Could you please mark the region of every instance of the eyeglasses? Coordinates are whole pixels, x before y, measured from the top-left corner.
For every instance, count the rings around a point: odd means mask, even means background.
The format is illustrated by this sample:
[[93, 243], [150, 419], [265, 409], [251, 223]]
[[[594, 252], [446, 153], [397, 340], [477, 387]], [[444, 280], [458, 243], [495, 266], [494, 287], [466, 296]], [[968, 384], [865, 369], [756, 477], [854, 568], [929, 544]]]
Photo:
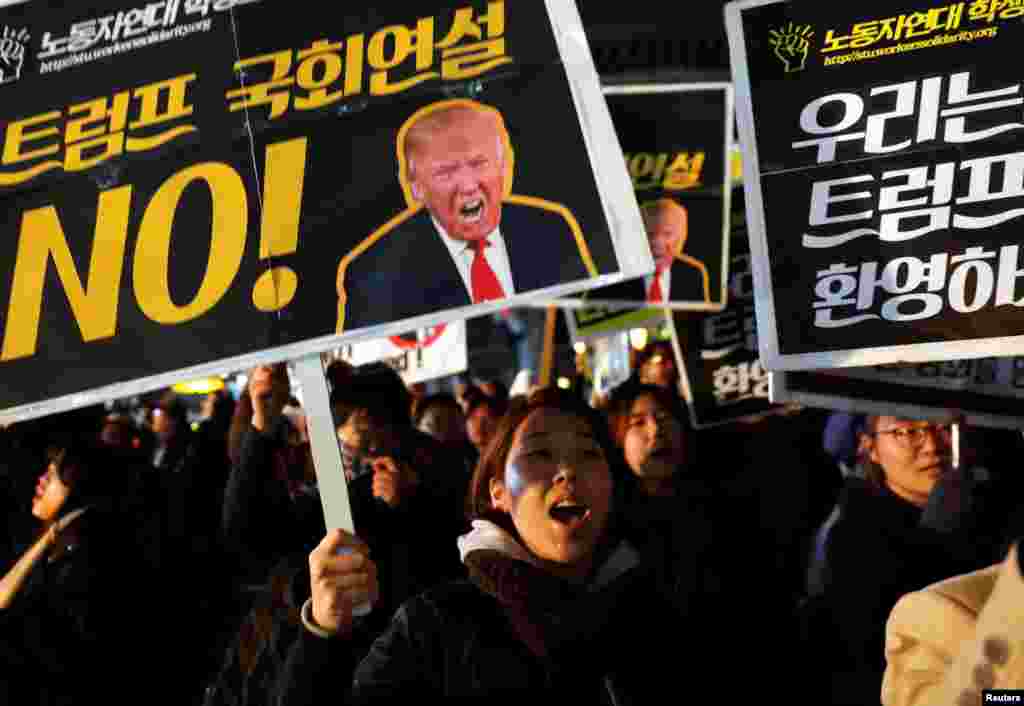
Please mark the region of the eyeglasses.
[[917, 447], [922, 445], [929, 434], [933, 434], [938, 438], [949, 440], [952, 435], [952, 424], [948, 423], [941, 424], [929, 424], [913, 427], [904, 427], [877, 431], [871, 435], [891, 434], [896, 441], [905, 446]]

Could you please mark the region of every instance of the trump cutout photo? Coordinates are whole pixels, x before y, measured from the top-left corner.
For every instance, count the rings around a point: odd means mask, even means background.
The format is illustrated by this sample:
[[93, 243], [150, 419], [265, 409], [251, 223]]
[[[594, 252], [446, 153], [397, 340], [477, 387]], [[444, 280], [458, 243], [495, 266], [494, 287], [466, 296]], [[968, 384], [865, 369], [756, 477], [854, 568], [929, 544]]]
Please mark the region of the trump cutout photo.
[[577, 218], [564, 205], [538, 197], [513, 193], [515, 151], [501, 111], [471, 99], [451, 99], [432, 103], [414, 112], [399, 129], [396, 142], [397, 169], [407, 208], [376, 229], [341, 259], [337, 273], [338, 309], [336, 334], [440, 311], [487, 302], [597, 276], [598, 272]]
[[671, 198], [663, 198], [645, 203], [641, 207], [646, 232], [656, 267], [655, 272], [643, 279], [644, 295], [648, 303], [661, 304], [669, 300], [676, 301], [684, 300], [711, 303], [711, 296], [708, 270], [703, 262], [684, 253], [689, 231], [689, 216], [687, 208]]
[[648, 305], [694, 311], [722, 311], [727, 302], [729, 216], [731, 195], [732, 129], [732, 86], [719, 82], [676, 84], [655, 82], [650, 84], [628, 84], [604, 86], [605, 95], [643, 219], [644, 231], [631, 234], [643, 246], [649, 246], [656, 270], [638, 278], [589, 291], [583, 297], [563, 301], [567, 305], [631, 309]]

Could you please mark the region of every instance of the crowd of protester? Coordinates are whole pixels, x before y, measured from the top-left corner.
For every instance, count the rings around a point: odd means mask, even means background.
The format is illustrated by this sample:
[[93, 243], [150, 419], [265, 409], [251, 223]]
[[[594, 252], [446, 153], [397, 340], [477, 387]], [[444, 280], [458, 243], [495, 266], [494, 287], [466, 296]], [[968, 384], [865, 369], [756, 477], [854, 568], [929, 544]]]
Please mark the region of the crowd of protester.
[[0, 432], [0, 625], [0, 703], [47, 704], [158, 702], [209, 706], [401, 703], [435, 694], [447, 699], [548, 692], [576, 703], [632, 704], [711, 696], [739, 687], [807, 702], [874, 706], [881, 703], [886, 667], [886, 621], [899, 598], [936, 582], [1000, 562], [1022, 529], [1015, 461], [1023, 446], [1020, 433], [964, 428], [959, 466], [953, 470], [951, 425], [889, 416], [859, 416], [791, 408], [697, 432], [679, 395], [671, 351], [651, 345], [634, 375], [593, 408], [578, 390], [544, 389], [513, 397], [499, 380], [480, 380], [442, 393], [410, 388], [387, 366], [332, 364], [326, 375], [356, 533], [326, 527], [304, 416], [283, 364], [252, 369], [237, 401], [225, 390], [209, 393], [197, 417], [173, 392], [153, 399], [139, 415], [88, 409], [13, 425]]

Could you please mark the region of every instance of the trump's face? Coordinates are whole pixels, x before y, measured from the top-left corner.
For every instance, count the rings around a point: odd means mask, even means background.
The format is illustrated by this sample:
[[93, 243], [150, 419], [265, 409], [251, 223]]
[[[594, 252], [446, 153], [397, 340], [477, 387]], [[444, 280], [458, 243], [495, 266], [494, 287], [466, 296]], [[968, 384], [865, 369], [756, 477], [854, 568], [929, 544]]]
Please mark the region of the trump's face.
[[665, 206], [660, 206], [649, 214], [645, 212], [645, 225], [653, 257], [658, 268], [663, 269], [671, 266], [673, 257], [680, 252], [686, 236], [687, 222], [687, 215], [685, 210], [681, 207], [677, 209]]
[[493, 116], [468, 109], [455, 112], [421, 138], [410, 155], [410, 183], [414, 197], [423, 203], [453, 239], [469, 241], [481, 239], [491, 233], [499, 224], [504, 183], [504, 168], [500, 134]]

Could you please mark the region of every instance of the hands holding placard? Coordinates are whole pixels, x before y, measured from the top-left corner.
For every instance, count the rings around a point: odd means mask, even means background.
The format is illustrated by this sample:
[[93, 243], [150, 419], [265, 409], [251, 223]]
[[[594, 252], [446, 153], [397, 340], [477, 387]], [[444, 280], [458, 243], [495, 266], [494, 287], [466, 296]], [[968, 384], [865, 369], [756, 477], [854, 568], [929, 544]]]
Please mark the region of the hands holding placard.
[[346, 636], [351, 633], [353, 624], [353, 606], [367, 605], [376, 601], [379, 596], [376, 565], [369, 557], [369, 547], [357, 537], [341, 529], [331, 530], [311, 554], [309, 560], [312, 595], [309, 615], [317, 632], [329, 636]]

